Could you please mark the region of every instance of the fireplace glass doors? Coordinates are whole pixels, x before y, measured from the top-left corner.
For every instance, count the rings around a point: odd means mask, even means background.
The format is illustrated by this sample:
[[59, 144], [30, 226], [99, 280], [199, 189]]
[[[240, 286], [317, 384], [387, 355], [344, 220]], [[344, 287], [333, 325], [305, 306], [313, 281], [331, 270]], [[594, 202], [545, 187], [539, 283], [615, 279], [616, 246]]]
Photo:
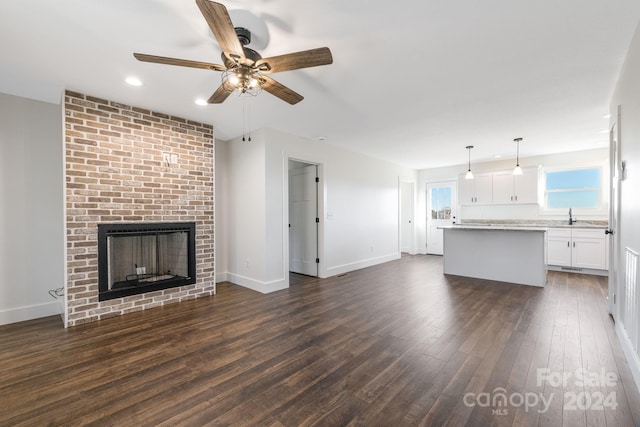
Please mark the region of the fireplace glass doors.
[[135, 224], [98, 224], [99, 299], [101, 301], [195, 283], [195, 223], [151, 223]]

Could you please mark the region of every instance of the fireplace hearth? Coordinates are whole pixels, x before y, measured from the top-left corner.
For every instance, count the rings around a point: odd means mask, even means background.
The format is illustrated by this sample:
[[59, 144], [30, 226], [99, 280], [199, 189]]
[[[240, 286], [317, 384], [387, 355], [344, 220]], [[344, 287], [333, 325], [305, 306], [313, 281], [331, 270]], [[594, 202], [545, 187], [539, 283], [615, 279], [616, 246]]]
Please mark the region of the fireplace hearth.
[[195, 236], [195, 222], [182, 222], [178, 223], [142, 223], [98, 224], [98, 259], [99, 297], [100, 301], [134, 295], [196, 283]]

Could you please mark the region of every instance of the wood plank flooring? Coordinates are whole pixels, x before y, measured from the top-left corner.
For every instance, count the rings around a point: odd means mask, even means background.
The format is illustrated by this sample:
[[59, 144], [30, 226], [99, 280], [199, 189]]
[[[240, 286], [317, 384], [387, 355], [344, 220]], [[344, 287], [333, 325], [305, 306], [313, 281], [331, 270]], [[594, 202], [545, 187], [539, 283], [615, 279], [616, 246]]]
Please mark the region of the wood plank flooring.
[[[546, 289], [442, 275], [441, 256], [404, 256], [400, 260], [323, 280], [293, 274], [290, 289], [264, 295], [227, 283], [218, 284], [218, 295], [66, 329], [57, 316], [0, 327], [0, 426], [209, 425], [294, 426], [442, 426], [635, 426], [640, 420], [640, 398], [617, 341], [611, 319], [605, 311], [606, 278], [550, 271]], [[611, 381], [582, 385], [579, 376], [613, 376]], [[570, 375], [564, 383], [554, 377]]]

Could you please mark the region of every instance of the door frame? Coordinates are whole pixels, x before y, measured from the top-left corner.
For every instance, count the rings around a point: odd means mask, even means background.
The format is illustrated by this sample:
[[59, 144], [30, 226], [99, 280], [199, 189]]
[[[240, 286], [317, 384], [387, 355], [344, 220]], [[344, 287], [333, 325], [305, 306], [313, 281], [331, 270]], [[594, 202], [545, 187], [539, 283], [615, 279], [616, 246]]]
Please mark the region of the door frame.
[[326, 189], [325, 166], [322, 160], [315, 157], [297, 153], [289, 153], [283, 152], [283, 197], [282, 216], [283, 220], [282, 224], [283, 256], [283, 270], [287, 287], [289, 286], [289, 255], [290, 253], [289, 244], [289, 160], [290, 160], [317, 166], [317, 174], [319, 181], [317, 188], [317, 210], [320, 221], [318, 225], [318, 236], [317, 240], [319, 261], [318, 266], [318, 278], [324, 278], [328, 277], [326, 270], [327, 269], [325, 249], [325, 232], [326, 210]]
[[621, 284], [619, 278], [620, 271], [619, 266], [620, 261], [619, 238], [619, 231], [618, 227], [620, 219], [620, 184], [623, 177], [620, 175], [623, 173], [620, 158], [621, 150], [620, 146], [621, 142], [621, 106], [618, 105], [615, 118], [609, 133], [609, 159], [610, 169], [609, 173], [610, 177], [609, 206], [609, 230], [613, 232], [609, 237], [609, 259], [608, 265], [609, 269], [608, 280], [608, 311], [614, 318], [618, 318], [618, 307], [615, 295], [619, 294], [618, 288]]
[[[318, 259], [318, 236], [319, 223], [318, 200], [318, 190], [319, 184], [318, 169], [317, 165], [304, 162], [290, 160], [288, 173], [289, 177], [289, 191], [291, 194], [291, 189], [292, 177], [297, 176], [300, 170], [304, 176], [311, 176], [311, 181], [307, 181], [307, 177], [304, 180], [305, 189], [309, 183], [313, 187], [312, 194], [312, 206], [313, 212], [303, 215], [305, 221], [301, 224], [296, 222], [297, 225], [305, 228], [309, 227], [310, 233], [304, 232], [304, 236], [297, 242], [305, 248], [310, 248], [309, 243], [314, 243], [312, 260], [305, 259], [297, 260], [306, 266], [298, 265], [292, 265], [293, 259], [291, 259], [292, 225], [291, 211], [292, 212], [291, 199], [289, 199], [289, 222], [288, 226], [289, 232], [289, 253], [290, 257], [289, 264], [290, 273], [291, 272], [307, 275], [313, 277], [318, 277], [319, 272]], [[294, 163], [300, 167], [292, 167], [291, 163]], [[293, 218], [294, 221], [301, 218]]]

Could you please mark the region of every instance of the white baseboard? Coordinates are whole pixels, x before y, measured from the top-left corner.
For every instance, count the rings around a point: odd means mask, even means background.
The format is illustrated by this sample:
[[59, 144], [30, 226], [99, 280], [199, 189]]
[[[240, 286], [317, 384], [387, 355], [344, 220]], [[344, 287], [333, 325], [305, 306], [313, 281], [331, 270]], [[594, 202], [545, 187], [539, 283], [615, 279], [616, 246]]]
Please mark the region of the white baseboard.
[[265, 294], [276, 291], [288, 288], [288, 280], [280, 279], [268, 282], [260, 281], [243, 276], [231, 273], [225, 273], [226, 281], [227, 281]]
[[547, 265], [547, 270], [558, 271], [573, 273], [587, 274], [591, 275], [608, 276], [609, 272], [608, 270], [602, 270], [583, 268], [563, 267], [561, 266]]
[[[248, 277], [228, 272], [216, 274], [216, 283], [226, 281], [263, 293], [268, 293], [288, 288], [289, 284], [287, 279], [280, 279], [268, 282], [259, 281]], [[379, 257], [371, 258], [356, 262], [350, 263], [328, 268], [325, 275], [320, 276], [325, 278], [349, 272], [395, 260], [400, 259], [401, 255], [400, 252]]]
[[44, 303], [21, 307], [10, 309], [0, 310], [0, 325], [13, 323], [45, 317], [62, 314], [63, 308], [63, 301], [61, 300]]
[[356, 262], [350, 263], [328, 268], [327, 271], [327, 277], [329, 277], [357, 270], [379, 264], [395, 260], [400, 259], [401, 254], [400, 252], [391, 254], [379, 257], [371, 258]]
[[619, 322], [616, 322], [615, 326], [615, 330], [624, 353], [630, 370], [632, 374], [636, 387], [640, 393], [640, 359], [637, 353], [634, 351], [633, 346], [626, 333]]
[[229, 281], [229, 274], [228, 272], [218, 273], [217, 271], [215, 278], [216, 283], [218, 283], [222, 282]]
[[401, 253], [404, 253], [409, 255], [413, 255], [426, 254], [426, 249], [422, 248], [403, 248], [402, 250], [401, 248]]

